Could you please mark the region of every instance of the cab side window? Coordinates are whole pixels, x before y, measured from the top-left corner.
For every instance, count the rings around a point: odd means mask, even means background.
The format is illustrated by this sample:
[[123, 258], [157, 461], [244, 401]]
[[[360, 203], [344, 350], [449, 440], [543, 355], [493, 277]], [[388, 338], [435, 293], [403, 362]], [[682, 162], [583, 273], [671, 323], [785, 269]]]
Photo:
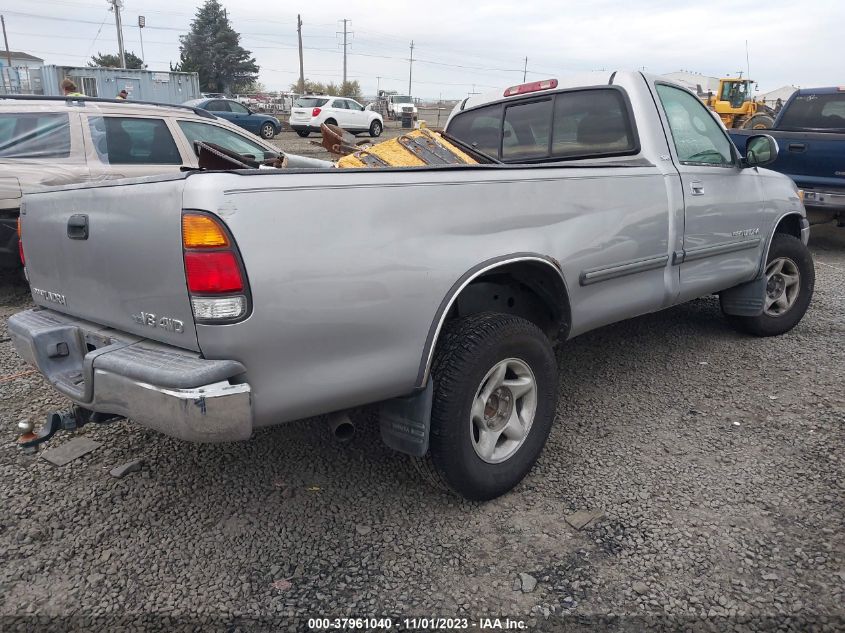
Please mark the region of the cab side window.
[[575, 158], [602, 155], [621, 155], [635, 153], [637, 149], [637, 141], [622, 93], [616, 90], [597, 89], [562, 93], [557, 96], [555, 102], [552, 156], [558, 158]]
[[730, 166], [734, 164], [732, 145], [722, 127], [698, 98], [683, 90], [664, 84], [657, 84], [657, 92], [667, 118], [679, 161], [683, 164], [723, 166]]
[[0, 117], [0, 158], [65, 158], [70, 156], [71, 140], [69, 116], [65, 113], [57, 114], [43, 113], [2, 113]]
[[201, 141], [215, 144], [239, 154], [251, 156], [257, 160], [262, 160], [265, 155], [265, 149], [245, 137], [225, 128], [214, 125], [193, 121], [179, 120], [178, 124], [193, 149], [195, 141]]
[[177, 165], [183, 162], [175, 142], [164, 120], [158, 119], [120, 117], [103, 117], [91, 116], [88, 120], [93, 143], [101, 162], [108, 164], [168, 164]]
[[506, 107], [503, 127], [502, 160], [506, 162], [514, 162], [527, 159], [548, 157], [552, 118], [553, 101], [550, 97], [541, 101], [517, 103]]
[[449, 124], [447, 132], [452, 136], [468, 144], [479, 151], [489, 156], [498, 158], [502, 132], [502, 105], [498, 104], [477, 109], [459, 115]]
[[629, 155], [639, 152], [637, 137], [623, 93], [613, 87], [569, 91], [484, 107], [458, 115], [450, 122], [447, 132], [451, 135], [506, 163], [569, 160], [581, 158]]
[[207, 102], [205, 109], [209, 111], [216, 112], [230, 112], [231, 110], [228, 102], [219, 100]]

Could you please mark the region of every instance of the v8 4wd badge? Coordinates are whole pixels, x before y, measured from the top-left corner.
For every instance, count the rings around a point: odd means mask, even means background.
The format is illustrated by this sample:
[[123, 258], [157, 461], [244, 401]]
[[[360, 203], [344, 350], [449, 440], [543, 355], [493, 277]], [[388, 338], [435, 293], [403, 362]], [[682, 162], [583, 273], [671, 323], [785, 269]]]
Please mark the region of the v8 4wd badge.
[[158, 317], [155, 313], [140, 312], [140, 313], [131, 315], [133, 320], [139, 324], [147, 327], [164, 329], [164, 330], [180, 334], [184, 332], [184, 322], [180, 320], [165, 316]]

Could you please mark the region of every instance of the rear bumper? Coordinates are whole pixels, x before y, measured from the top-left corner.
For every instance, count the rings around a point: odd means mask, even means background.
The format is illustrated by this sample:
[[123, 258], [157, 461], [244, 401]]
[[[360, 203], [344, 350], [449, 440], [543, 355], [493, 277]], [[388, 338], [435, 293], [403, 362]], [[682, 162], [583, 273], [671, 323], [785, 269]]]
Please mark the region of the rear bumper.
[[36, 308], [13, 315], [8, 321], [8, 331], [18, 355], [36, 367], [55, 388], [80, 406], [94, 411], [127, 417], [146, 427], [186, 441], [217, 442], [242, 440], [250, 437], [253, 427], [251, 389], [247, 383], [238, 381], [246, 369], [238, 362], [201, 359], [196, 353], [154, 342], [45, 309]]

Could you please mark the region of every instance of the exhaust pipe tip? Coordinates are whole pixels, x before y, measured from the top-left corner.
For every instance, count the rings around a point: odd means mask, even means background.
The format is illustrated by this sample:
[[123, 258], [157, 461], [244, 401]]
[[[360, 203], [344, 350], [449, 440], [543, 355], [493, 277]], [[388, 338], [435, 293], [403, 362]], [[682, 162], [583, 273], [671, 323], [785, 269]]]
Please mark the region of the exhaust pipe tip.
[[352, 440], [356, 431], [356, 427], [349, 416], [346, 412], [331, 414], [328, 419], [328, 427], [331, 434], [335, 440], [341, 443], [346, 443]]

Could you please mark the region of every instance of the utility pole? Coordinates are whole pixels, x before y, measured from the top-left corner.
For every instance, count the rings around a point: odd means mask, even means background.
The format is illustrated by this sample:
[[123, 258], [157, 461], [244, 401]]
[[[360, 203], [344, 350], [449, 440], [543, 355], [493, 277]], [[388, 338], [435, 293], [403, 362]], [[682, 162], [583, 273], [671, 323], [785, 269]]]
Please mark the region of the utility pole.
[[527, 55], [524, 60], [524, 66], [523, 83], [527, 82], [526, 81], [527, 71], [527, 64], [528, 60]]
[[139, 34], [142, 57], [142, 67], [146, 68], [147, 66], [145, 62], [145, 55], [144, 51], [142, 31], [145, 26], [145, 16], [139, 14], [138, 19]]
[[121, 17], [120, 14], [120, 10], [123, 5], [123, 0], [107, 0], [112, 7], [112, 9], [115, 13], [115, 21], [116, 25], [119, 51], [119, 55], [121, 68], [126, 68], [126, 63], [123, 38]]
[[377, 90], [376, 97], [378, 98], [380, 90], [380, 81], [381, 77], [379, 76], [377, 76]]
[[410, 43], [409, 74], [409, 85], [408, 96], [410, 97], [412, 94], [412, 76], [413, 56], [414, 44], [413, 39]]
[[351, 20], [347, 19], [343, 19], [343, 33], [342, 31], [343, 37], [343, 83], [346, 84], [347, 80], [347, 23]]
[[300, 93], [304, 94], [305, 90], [304, 64], [303, 61], [302, 31], [302, 24], [301, 17], [298, 13], [297, 20], [298, 41], [299, 53], [299, 69], [300, 71], [299, 84], [298, 88]]
[[[2, 28], [4, 40], [6, 55], [9, 68], [11, 69], [12, 64], [12, 60], [9, 47], [8, 42], [5, 25], [5, 21], [4, 16], [0, 16], [0, 22], [2, 22]], [[10, 76], [10, 82], [11, 80], [11, 74]]]

